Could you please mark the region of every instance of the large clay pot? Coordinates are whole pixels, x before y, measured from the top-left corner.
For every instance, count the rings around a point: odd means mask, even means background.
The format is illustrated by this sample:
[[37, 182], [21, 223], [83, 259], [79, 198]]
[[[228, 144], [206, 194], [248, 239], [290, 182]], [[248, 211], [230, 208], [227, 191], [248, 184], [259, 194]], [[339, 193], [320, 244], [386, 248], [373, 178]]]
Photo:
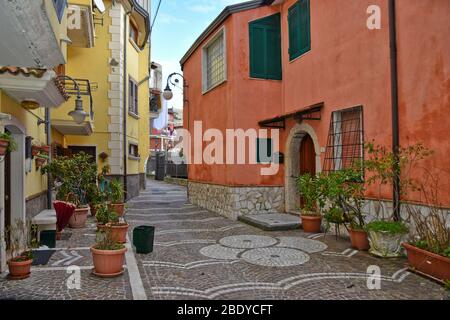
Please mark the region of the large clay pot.
[[118, 250], [101, 250], [95, 249], [94, 245], [91, 250], [94, 266], [94, 274], [100, 277], [107, 277], [105, 278], [115, 277], [123, 274], [124, 270], [123, 266], [127, 249], [125, 248]]
[[123, 203], [118, 204], [114, 204], [110, 203], [109, 205], [108, 203], [108, 209], [111, 211], [116, 212], [119, 217], [123, 217], [124, 216], [125, 208], [125, 204]]
[[351, 241], [351, 243], [353, 248], [361, 251], [365, 251], [369, 250], [370, 246], [370, 245], [367, 232], [363, 230], [357, 230], [349, 229], [349, 233]]
[[31, 273], [31, 266], [33, 261], [31, 258], [30, 260], [24, 261], [20, 261], [20, 262], [12, 260], [8, 261], [9, 274], [10, 279], [14, 280], [18, 280], [25, 279], [29, 277]]
[[9, 141], [4, 139], [0, 139], [0, 156], [2, 156], [6, 155], [8, 147], [9, 147]]
[[370, 248], [369, 252], [373, 255], [380, 257], [386, 258], [390, 258], [399, 257], [401, 254], [402, 247], [401, 245], [405, 234], [392, 234], [388, 232], [380, 231], [376, 231], [370, 230], [368, 234], [369, 234], [369, 238]]
[[445, 257], [416, 247], [406, 243], [404, 243], [403, 246], [407, 250], [408, 262], [412, 270], [423, 274], [434, 279], [442, 282], [450, 279], [450, 258]]
[[107, 227], [111, 229], [111, 236], [113, 240], [119, 243], [123, 244], [127, 242], [126, 239], [127, 234], [129, 227], [129, 225], [127, 224], [119, 225], [115, 225], [107, 224]]
[[69, 221], [69, 227], [73, 229], [77, 229], [84, 228], [86, 224], [88, 213], [89, 215], [89, 207], [85, 208], [77, 208], [74, 213], [71, 217]]
[[322, 217], [320, 216], [307, 215], [303, 215], [301, 216], [302, 220], [302, 224], [303, 230], [307, 233], [320, 233], [321, 229]]

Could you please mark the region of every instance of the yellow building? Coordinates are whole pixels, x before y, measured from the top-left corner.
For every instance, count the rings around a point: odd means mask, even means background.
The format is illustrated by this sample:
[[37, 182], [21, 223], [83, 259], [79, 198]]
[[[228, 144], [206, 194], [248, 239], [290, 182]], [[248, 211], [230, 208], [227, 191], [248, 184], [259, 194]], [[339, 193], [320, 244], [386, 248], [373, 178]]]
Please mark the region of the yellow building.
[[[13, 2], [0, 0], [0, 132], [8, 131], [19, 146], [17, 150], [0, 159], [0, 235], [4, 234], [5, 227], [17, 220], [33, 217], [51, 204], [51, 197], [48, 192], [47, 177], [41, 174], [31, 153], [32, 145], [52, 145], [51, 157], [84, 151], [93, 155], [100, 168], [108, 163], [111, 168], [111, 176], [121, 178], [126, 184], [128, 198], [136, 196], [145, 185], [145, 166], [149, 153], [149, 72], [150, 50], [148, 41], [150, 28], [150, 0], [94, 0], [17, 0]], [[4, 270], [6, 258], [6, 242], [0, 237], [0, 271]], [[73, 115], [78, 94], [81, 98], [83, 111]], [[84, 113], [87, 118], [74, 120]]]
[[[138, 195], [140, 188], [145, 187], [145, 167], [149, 151], [149, 51], [149, 1], [116, 1], [115, 6], [112, 1], [103, 1], [104, 8], [92, 8], [92, 0], [70, 0], [68, 8], [68, 37], [72, 42], [68, 47], [67, 53], [68, 61], [63, 72], [79, 84], [82, 96], [84, 110], [87, 114], [86, 119], [80, 124], [75, 123], [68, 113], [75, 109], [73, 99], [51, 112], [52, 133], [56, 154], [60, 155], [82, 151], [94, 156], [100, 167], [106, 164], [111, 166], [111, 175], [125, 180], [128, 199]], [[75, 86], [71, 80], [66, 80], [66, 87], [72, 95], [76, 93]], [[78, 14], [79, 20], [73, 19]]]

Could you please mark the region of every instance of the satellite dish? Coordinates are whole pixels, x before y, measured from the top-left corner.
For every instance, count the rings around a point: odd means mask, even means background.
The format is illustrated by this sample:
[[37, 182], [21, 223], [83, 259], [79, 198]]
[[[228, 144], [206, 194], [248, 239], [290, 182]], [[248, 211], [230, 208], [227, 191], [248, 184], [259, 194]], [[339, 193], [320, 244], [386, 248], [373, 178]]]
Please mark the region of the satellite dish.
[[95, 7], [101, 12], [99, 13], [102, 13], [106, 11], [105, 6], [102, 0], [94, 0]]

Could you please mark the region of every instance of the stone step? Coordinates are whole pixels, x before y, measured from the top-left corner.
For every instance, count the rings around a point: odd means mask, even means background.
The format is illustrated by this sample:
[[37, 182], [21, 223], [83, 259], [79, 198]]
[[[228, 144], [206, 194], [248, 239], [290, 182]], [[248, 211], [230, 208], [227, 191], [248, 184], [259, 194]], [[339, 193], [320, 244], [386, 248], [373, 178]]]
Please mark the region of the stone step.
[[271, 213], [273, 214], [262, 214], [248, 215], [240, 216], [238, 220], [245, 223], [265, 231], [285, 231], [299, 229], [301, 226], [301, 221], [300, 217], [289, 214]]

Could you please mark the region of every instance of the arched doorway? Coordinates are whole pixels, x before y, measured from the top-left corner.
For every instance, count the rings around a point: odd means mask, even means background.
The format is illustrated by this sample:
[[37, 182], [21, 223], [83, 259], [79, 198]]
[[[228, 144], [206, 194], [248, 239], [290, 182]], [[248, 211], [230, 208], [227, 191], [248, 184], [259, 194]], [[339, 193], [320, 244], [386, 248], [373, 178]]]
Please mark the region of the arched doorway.
[[285, 188], [286, 212], [290, 213], [299, 214], [300, 212], [301, 199], [297, 191], [296, 178], [302, 174], [309, 173], [313, 175], [317, 173], [321, 172], [320, 147], [317, 137], [313, 128], [309, 124], [302, 123], [294, 126], [291, 131], [287, 140], [286, 152]]

